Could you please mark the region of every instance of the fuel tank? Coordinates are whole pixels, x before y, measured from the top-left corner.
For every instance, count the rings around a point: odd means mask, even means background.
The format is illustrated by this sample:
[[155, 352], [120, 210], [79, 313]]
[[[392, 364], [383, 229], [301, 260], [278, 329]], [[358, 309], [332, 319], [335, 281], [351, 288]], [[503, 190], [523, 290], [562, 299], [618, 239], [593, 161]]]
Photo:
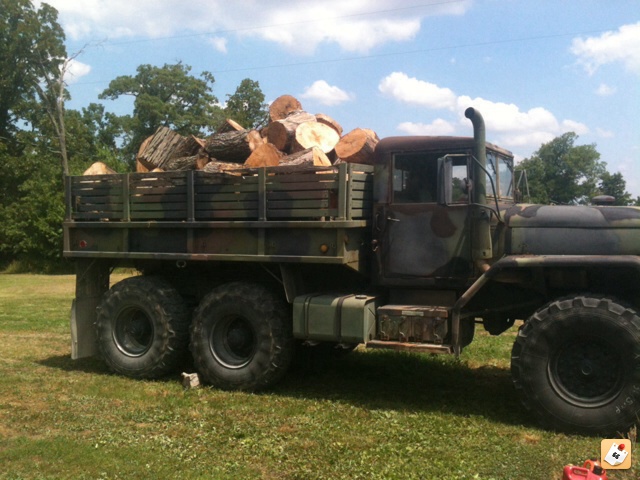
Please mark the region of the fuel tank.
[[506, 226], [505, 253], [512, 254], [555, 255], [640, 255], [640, 207], [598, 206], [515, 205], [502, 212]]

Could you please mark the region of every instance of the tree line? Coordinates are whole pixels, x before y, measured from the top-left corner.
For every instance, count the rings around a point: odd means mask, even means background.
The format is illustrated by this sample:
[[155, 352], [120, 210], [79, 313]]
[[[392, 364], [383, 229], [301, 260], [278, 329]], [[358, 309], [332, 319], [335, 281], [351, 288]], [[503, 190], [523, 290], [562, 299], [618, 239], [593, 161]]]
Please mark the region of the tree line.
[[[92, 163], [101, 161], [116, 171], [132, 171], [138, 146], [161, 126], [166, 126], [183, 135], [209, 136], [227, 118], [232, 118], [246, 128], [256, 128], [267, 123], [268, 108], [258, 82], [247, 78], [222, 102], [214, 95], [215, 77], [209, 72], [192, 75], [191, 67], [180, 62], [161, 66], [140, 65], [135, 73], [114, 78], [96, 100], [108, 101], [127, 96], [133, 98], [133, 111], [126, 115], [116, 115], [108, 111], [104, 103], [94, 102], [78, 110], [64, 108], [70, 98], [64, 78], [73, 59], [83, 52], [66, 52], [64, 31], [59, 23], [57, 10], [44, 2], [37, 8], [28, 0], [0, 0], [0, 226], [0, 268], [52, 271], [66, 268], [62, 253], [62, 224], [65, 212], [63, 187], [64, 175], [79, 175]], [[576, 145], [577, 135], [568, 133], [542, 146], [534, 155], [519, 165], [527, 171], [527, 179], [532, 201], [542, 203], [584, 203], [597, 194], [613, 195], [619, 205], [634, 204], [621, 173], [609, 174], [594, 145]]]

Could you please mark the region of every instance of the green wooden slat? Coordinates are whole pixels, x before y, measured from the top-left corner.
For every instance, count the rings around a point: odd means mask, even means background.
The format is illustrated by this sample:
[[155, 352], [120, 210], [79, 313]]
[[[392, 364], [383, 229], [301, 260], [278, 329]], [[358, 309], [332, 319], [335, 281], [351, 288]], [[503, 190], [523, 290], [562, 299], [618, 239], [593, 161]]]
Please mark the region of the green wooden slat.
[[184, 202], [169, 203], [165, 202], [154, 202], [156, 203], [142, 204], [132, 204], [131, 207], [132, 216], [134, 212], [161, 211], [171, 211], [182, 210], [186, 211], [186, 203]]
[[144, 203], [165, 202], [171, 203], [176, 202], [186, 202], [186, 195], [182, 194], [174, 194], [170, 194], [134, 195], [130, 195], [130, 201], [132, 205]]
[[156, 212], [152, 211], [142, 212], [141, 211], [131, 212], [131, 219], [134, 220], [152, 219], [155, 220], [178, 219], [182, 219], [186, 218], [186, 208], [181, 211], [170, 211]]
[[76, 197], [76, 204], [100, 204], [111, 203], [115, 204], [119, 203], [122, 204], [122, 200], [120, 195], [106, 195], [102, 196], [80, 196]]
[[257, 209], [258, 201], [234, 202], [220, 202], [204, 203], [196, 202], [196, 210], [200, 211], [209, 210], [229, 210], [252, 209]]
[[309, 199], [328, 199], [332, 196], [331, 192], [328, 190], [308, 191], [277, 191], [267, 192], [267, 201], [284, 200]]
[[230, 210], [206, 210], [202, 211], [196, 210], [196, 219], [199, 220], [222, 219], [250, 219], [257, 220], [258, 216], [258, 210], [257, 209], [253, 210], [242, 210], [238, 211]]
[[195, 198], [198, 203], [210, 202], [223, 201], [258, 201], [258, 196], [257, 192], [244, 192], [242, 193], [226, 193], [204, 194], [197, 194]]
[[196, 195], [206, 194], [225, 193], [231, 193], [240, 192], [244, 193], [249, 192], [255, 192], [257, 195], [257, 184], [241, 184], [236, 185], [212, 185], [202, 186], [196, 187]]
[[122, 212], [100, 212], [96, 213], [84, 212], [74, 212], [72, 216], [73, 220], [99, 220], [104, 219], [115, 220], [119, 220], [123, 218]]
[[268, 212], [270, 211], [282, 209], [303, 209], [316, 208], [321, 209], [330, 207], [330, 201], [327, 199], [311, 199], [309, 200], [288, 200], [268, 201], [267, 208]]
[[298, 218], [304, 219], [331, 216], [337, 216], [338, 212], [336, 208], [331, 209], [286, 209], [282, 210], [276, 209], [272, 210], [267, 208], [267, 214], [268, 218], [287, 218], [291, 219]]
[[77, 206], [76, 211], [81, 212], [122, 212], [123, 203], [116, 203], [112, 204], [108, 203], [102, 204], [81, 204]]

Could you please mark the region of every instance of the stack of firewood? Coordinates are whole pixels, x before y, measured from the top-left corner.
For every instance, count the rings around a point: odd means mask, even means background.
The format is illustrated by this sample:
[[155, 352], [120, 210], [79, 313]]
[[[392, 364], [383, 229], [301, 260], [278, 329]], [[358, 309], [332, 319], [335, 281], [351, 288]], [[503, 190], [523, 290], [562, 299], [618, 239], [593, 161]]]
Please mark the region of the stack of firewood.
[[285, 166], [330, 166], [338, 162], [347, 162], [372, 164], [374, 147], [380, 138], [370, 129], [357, 128], [345, 135], [340, 124], [327, 115], [307, 113], [295, 97], [284, 95], [277, 98], [269, 107], [270, 123], [259, 130], [248, 130], [229, 118], [210, 138], [184, 137], [166, 127], [161, 127], [141, 144], [136, 160], [137, 172], [188, 170], [203, 170], [209, 172], [231, 171], [248, 167]]

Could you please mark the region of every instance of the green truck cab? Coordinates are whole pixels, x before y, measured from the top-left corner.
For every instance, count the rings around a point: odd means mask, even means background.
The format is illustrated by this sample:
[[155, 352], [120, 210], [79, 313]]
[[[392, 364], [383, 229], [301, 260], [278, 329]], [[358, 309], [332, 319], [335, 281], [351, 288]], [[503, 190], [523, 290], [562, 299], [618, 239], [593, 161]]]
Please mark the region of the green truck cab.
[[[472, 341], [477, 324], [496, 336], [523, 319], [512, 353], [512, 376], [523, 403], [544, 425], [565, 430], [604, 434], [627, 430], [640, 414], [640, 318], [636, 312], [640, 282], [640, 210], [632, 207], [526, 205], [517, 203], [511, 152], [485, 142], [485, 127], [481, 114], [472, 108], [464, 112], [473, 124], [474, 137], [391, 137], [378, 142], [373, 165], [343, 164], [319, 168], [271, 167], [213, 174], [200, 171], [67, 177], [64, 255], [75, 260], [78, 273], [71, 322], [73, 359], [98, 355], [116, 372], [136, 378], [155, 378], [173, 371], [190, 351], [201, 379], [219, 388], [253, 390], [270, 387], [285, 374], [301, 346], [349, 350], [356, 346], [457, 355]], [[110, 272], [117, 267], [133, 267], [142, 273], [110, 286]]]

